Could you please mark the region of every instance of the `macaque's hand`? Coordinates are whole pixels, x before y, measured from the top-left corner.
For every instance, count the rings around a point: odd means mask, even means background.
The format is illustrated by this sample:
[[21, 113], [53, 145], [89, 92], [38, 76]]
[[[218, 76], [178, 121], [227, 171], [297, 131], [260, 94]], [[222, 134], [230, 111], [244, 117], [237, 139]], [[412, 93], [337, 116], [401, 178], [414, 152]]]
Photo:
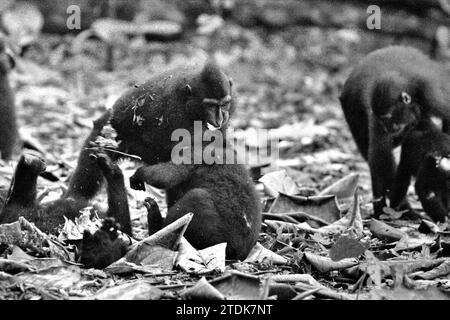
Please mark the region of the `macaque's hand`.
[[135, 190], [146, 191], [144, 182], [141, 177], [140, 170], [142, 168], [138, 168], [133, 176], [130, 177], [130, 187]]

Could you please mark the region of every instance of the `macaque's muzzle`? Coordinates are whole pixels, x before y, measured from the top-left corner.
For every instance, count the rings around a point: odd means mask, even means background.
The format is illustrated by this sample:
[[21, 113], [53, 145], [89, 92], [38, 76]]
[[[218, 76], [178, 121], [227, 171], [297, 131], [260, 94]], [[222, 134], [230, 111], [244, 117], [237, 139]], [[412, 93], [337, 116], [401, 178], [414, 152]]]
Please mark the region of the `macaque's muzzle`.
[[399, 123], [395, 121], [393, 121], [392, 116], [393, 115], [387, 114], [389, 115], [376, 116], [376, 118], [378, 122], [383, 128], [387, 133], [395, 135], [401, 134], [405, 129], [408, 125], [407, 123]]
[[211, 98], [207, 98], [203, 99], [202, 103], [207, 106], [209, 116], [206, 124], [208, 129], [212, 131], [220, 129], [225, 125], [226, 125], [229, 119], [229, 111], [232, 99], [230, 95], [228, 95], [223, 98], [219, 100]]

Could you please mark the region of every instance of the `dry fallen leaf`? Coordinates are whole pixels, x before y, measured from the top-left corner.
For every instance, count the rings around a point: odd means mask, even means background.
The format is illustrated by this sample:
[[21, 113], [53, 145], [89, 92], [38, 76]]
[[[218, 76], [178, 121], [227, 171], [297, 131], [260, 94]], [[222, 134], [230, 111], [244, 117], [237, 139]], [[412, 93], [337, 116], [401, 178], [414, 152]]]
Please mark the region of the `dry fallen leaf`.
[[358, 260], [354, 258], [350, 258], [342, 259], [336, 262], [327, 257], [317, 255], [309, 252], [305, 252], [305, 257], [308, 262], [316, 269], [320, 272], [328, 272], [334, 270], [347, 269], [345, 268], [351, 267], [358, 264]]
[[160, 299], [164, 295], [163, 291], [153, 286], [149, 283], [144, 280], [138, 280], [130, 282], [104, 289], [98, 292], [94, 295], [87, 297], [86, 300], [156, 300]]
[[186, 299], [219, 300], [224, 300], [225, 298], [218, 290], [207, 281], [205, 277], [202, 277], [194, 286], [184, 291], [180, 294], [182, 298]]
[[257, 242], [248, 255], [244, 262], [255, 263], [260, 263], [264, 262], [276, 265], [282, 265], [287, 263], [288, 261], [287, 259], [275, 253], [270, 250], [265, 248], [258, 242]]
[[356, 258], [360, 256], [367, 248], [367, 246], [359, 241], [354, 239], [347, 236], [341, 236], [331, 248], [329, 252], [330, 257], [333, 261], [337, 261], [341, 260], [345, 258]]
[[228, 300], [263, 300], [267, 298], [269, 289], [268, 281], [263, 281], [258, 277], [249, 275], [235, 271], [231, 271], [223, 276], [210, 281], [210, 284], [214, 287]]
[[294, 195], [298, 193], [299, 189], [298, 185], [294, 182], [290, 176], [288, 176], [285, 170], [271, 172], [265, 175], [258, 180], [264, 185], [265, 191], [267, 194], [273, 197], [277, 197], [281, 193], [288, 195]]
[[225, 271], [225, 259], [226, 243], [221, 243], [198, 251], [190, 245], [188, 241], [183, 238], [179, 246], [179, 252], [175, 264], [177, 266], [186, 272], [197, 274], [206, 274], [214, 272], [219, 272], [221, 273]]

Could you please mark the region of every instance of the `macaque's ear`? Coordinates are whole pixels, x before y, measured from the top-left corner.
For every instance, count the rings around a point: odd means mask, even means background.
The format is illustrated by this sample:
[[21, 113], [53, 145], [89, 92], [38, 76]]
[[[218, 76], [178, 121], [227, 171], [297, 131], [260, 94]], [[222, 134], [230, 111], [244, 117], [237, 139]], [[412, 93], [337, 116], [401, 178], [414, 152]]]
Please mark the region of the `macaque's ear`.
[[410, 104], [412, 101], [412, 99], [410, 95], [406, 92], [401, 92], [401, 101], [405, 104]]
[[188, 96], [192, 96], [192, 88], [188, 83], [185, 87], [186, 91], [186, 93]]

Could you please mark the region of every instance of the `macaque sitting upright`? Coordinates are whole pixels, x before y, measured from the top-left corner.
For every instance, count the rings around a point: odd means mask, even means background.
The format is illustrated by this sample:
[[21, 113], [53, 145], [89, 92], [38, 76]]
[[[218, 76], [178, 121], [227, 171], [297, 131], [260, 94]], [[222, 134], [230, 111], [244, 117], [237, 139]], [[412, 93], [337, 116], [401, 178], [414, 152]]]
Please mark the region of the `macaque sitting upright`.
[[147, 200], [149, 234], [153, 233], [190, 212], [194, 214], [184, 236], [196, 249], [201, 249], [221, 243], [227, 242], [226, 255], [227, 259], [235, 259], [244, 260], [257, 241], [261, 225], [260, 201], [250, 176], [244, 165], [238, 164], [207, 164], [203, 161], [198, 164], [175, 164], [170, 161], [154, 165], [145, 165], [139, 168], [130, 179], [130, 187], [139, 190], [145, 190], [144, 182], [158, 188], [166, 189], [168, 212], [165, 221], [161, 218], [157, 204]]
[[[353, 137], [360, 152], [369, 165], [371, 175], [375, 217], [379, 216], [386, 205], [386, 196], [390, 193], [396, 170], [396, 165], [392, 152], [394, 148], [402, 144], [407, 133], [411, 130], [423, 119], [429, 119], [432, 115], [442, 118], [444, 122], [450, 121], [450, 74], [441, 68], [439, 64], [431, 60], [418, 50], [413, 48], [398, 46], [391, 46], [374, 51], [365, 57], [354, 69], [345, 83], [340, 99], [345, 118], [350, 128]], [[405, 209], [400, 206], [395, 209]]]

